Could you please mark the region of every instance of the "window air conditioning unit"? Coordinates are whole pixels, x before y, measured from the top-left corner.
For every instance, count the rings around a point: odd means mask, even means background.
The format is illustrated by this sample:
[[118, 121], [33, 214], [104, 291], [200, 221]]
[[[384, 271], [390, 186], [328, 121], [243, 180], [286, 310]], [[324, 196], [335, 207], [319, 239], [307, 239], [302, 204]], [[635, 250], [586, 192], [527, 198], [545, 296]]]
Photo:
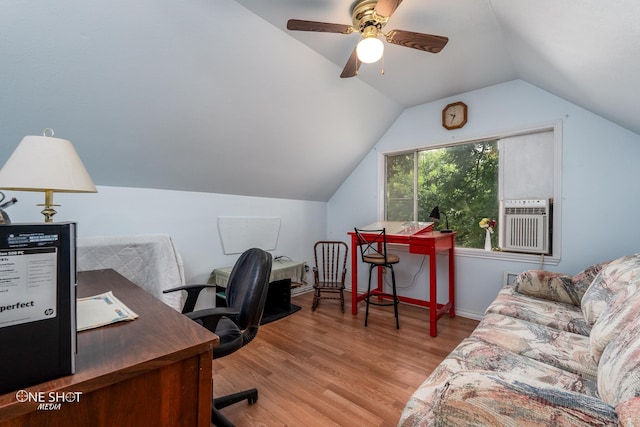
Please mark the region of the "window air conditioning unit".
[[542, 199], [520, 199], [518, 200], [503, 200], [501, 206], [502, 210], [501, 214], [503, 230], [501, 236], [503, 241], [502, 250], [509, 251], [542, 254], [548, 254], [550, 250], [551, 235], [550, 231], [551, 201]]

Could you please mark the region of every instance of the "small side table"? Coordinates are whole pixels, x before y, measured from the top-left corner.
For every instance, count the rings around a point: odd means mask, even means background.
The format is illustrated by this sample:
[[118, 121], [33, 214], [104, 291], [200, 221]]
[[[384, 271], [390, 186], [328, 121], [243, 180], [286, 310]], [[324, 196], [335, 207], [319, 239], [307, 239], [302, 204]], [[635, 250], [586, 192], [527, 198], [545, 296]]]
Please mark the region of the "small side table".
[[[299, 261], [277, 260], [273, 262], [272, 269], [269, 281], [270, 284], [264, 310], [265, 317], [284, 311], [289, 312], [292, 310], [291, 305], [291, 292], [292, 282], [299, 283], [306, 283], [306, 263]], [[215, 268], [211, 273], [207, 283], [216, 285], [216, 305], [226, 305], [226, 297], [225, 292], [230, 274], [233, 267]]]

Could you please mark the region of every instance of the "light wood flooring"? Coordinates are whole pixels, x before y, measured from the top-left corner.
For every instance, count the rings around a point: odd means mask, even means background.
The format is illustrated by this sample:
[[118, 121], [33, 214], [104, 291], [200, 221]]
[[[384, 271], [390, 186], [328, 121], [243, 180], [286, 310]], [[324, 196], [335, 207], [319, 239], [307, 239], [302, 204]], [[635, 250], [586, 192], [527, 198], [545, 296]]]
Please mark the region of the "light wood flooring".
[[292, 298], [292, 302], [303, 307], [297, 313], [260, 327], [257, 338], [246, 347], [229, 356], [214, 361], [214, 395], [222, 395], [254, 387], [259, 389], [259, 400], [253, 405], [242, 402], [223, 409], [223, 413], [238, 427], [249, 426], [395, 426], [406, 402], [412, 393], [449, 352], [477, 326], [477, 321], [460, 317], [452, 318], [445, 316], [438, 321], [438, 337], [429, 337], [428, 309], [403, 304], [399, 305], [400, 329], [396, 331], [392, 307], [371, 306], [368, 326], [364, 327], [364, 302], [360, 303], [358, 315], [351, 316], [350, 293], [346, 292], [345, 314], [340, 311], [338, 301], [322, 300], [315, 312], [311, 312], [312, 292]]

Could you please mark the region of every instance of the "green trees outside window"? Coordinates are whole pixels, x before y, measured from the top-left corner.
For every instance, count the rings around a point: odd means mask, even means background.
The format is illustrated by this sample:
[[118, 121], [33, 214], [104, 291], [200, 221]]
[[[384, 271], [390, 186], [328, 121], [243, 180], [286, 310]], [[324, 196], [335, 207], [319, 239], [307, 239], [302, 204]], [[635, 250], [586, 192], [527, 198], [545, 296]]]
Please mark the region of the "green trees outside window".
[[[498, 187], [499, 173], [499, 158], [497, 140], [492, 140], [417, 151], [409, 153], [386, 155], [386, 220], [391, 221], [430, 221], [429, 214], [435, 206], [439, 207], [441, 214], [441, 221], [434, 226], [436, 230], [445, 228], [445, 214], [449, 223], [449, 227], [457, 232], [456, 241], [457, 246], [472, 248], [484, 248], [485, 230], [479, 227], [480, 220], [485, 217], [497, 220], [499, 212]], [[497, 235], [494, 240], [497, 247]]]

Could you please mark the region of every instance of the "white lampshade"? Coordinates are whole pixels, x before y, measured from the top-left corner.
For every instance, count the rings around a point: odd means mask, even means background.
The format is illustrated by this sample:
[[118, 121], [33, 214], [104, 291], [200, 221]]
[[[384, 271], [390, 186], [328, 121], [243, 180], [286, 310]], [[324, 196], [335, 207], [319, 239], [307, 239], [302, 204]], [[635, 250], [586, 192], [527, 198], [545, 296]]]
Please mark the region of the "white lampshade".
[[[52, 207], [52, 192], [92, 193], [97, 191], [87, 171], [70, 141], [50, 136], [25, 136], [0, 171], [0, 189], [23, 191], [41, 191], [46, 193], [45, 208]], [[56, 213], [53, 211], [48, 218], [45, 213], [46, 222], [50, 222], [50, 216]]]
[[366, 37], [359, 42], [356, 48], [358, 59], [363, 63], [372, 63], [376, 62], [381, 59], [384, 51], [384, 46], [383, 41], [376, 37]]

